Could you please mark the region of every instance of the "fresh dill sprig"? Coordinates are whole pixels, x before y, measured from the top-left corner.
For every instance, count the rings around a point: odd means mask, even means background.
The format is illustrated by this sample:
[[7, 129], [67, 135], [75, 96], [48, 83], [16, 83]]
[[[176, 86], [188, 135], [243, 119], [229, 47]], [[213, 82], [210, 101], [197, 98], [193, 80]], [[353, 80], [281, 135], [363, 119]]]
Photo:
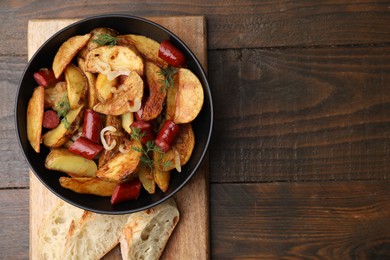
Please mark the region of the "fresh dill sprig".
[[178, 72], [178, 68], [170, 66], [169, 66], [165, 68], [161, 68], [159, 72], [159, 75], [163, 76], [164, 78], [162, 81], [162, 82], [166, 89], [167, 89], [174, 86], [174, 81], [173, 76]]
[[68, 113], [70, 110], [70, 104], [68, 100], [67, 95], [64, 95], [63, 99], [57, 104], [55, 108], [59, 117], [63, 117], [61, 121], [62, 121], [66, 129], [68, 129], [70, 128], [70, 124], [66, 117]]
[[94, 42], [101, 46], [105, 45], [114, 46], [117, 44], [117, 38], [108, 34], [100, 34], [92, 41]]

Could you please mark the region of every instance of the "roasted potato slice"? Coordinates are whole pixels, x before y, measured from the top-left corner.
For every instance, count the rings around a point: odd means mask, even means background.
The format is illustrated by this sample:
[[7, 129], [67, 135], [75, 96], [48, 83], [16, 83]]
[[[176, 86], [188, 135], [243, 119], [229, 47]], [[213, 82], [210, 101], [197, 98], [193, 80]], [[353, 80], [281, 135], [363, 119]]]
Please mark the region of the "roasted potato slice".
[[[46, 146], [50, 147], [57, 148], [61, 146], [69, 140], [74, 133], [78, 130], [83, 114], [83, 105], [78, 108], [73, 110], [70, 110], [66, 116], [66, 120], [63, 120], [61, 122], [57, 127], [47, 132], [43, 136], [43, 142]], [[67, 125], [66, 121], [69, 123]]]
[[126, 113], [121, 115], [122, 127], [128, 134], [131, 134], [132, 130], [131, 130], [130, 126], [134, 121], [134, 116], [132, 112], [128, 112]]
[[156, 118], [161, 114], [166, 96], [166, 88], [164, 84], [164, 77], [160, 73], [160, 68], [152, 62], [147, 61], [145, 64], [145, 74], [149, 89], [149, 95], [146, 100], [141, 113], [139, 115], [141, 119], [145, 121], [149, 121]]
[[138, 171], [138, 176], [145, 190], [150, 194], [154, 194], [155, 192], [155, 182], [152, 171], [151, 170], [149, 167], [144, 165], [145, 164], [140, 164]]
[[55, 110], [58, 106], [58, 104], [65, 98], [63, 97], [67, 97], [67, 91], [66, 82], [62, 81], [60, 82], [59, 82], [54, 86], [50, 88], [45, 88], [44, 99], [44, 107], [47, 108], [51, 108]]
[[85, 177], [77, 178], [63, 177], [59, 178], [60, 185], [64, 188], [69, 189], [77, 193], [86, 194], [90, 194], [105, 197], [111, 196], [113, 193], [117, 183], [111, 182], [106, 181], [99, 178], [95, 178], [91, 177], [92, 178]]
[[85, 103], [87, 94], [88, 86], [87, 78], [86, 77], [83, 72], [79, 68], [72, 64], [71, 64], [66, 67], [64, 72], [65, 76], [67, 91], [69, 104], [71, 109], [75, 109]]
[[99, 168], [96, 174], [98, 177], [108, 181], [119, 182], [124, 182], [132, 178], [139, 165], [141, 156], [142, 154], [138, 151], [134, 150], [134, 148], [138, 150], [142, 149], [141, 143], [133, 139], [124, 149], [129, 152], [125, 153], [119, 153], [117, 154], [105, 164]]
[[165, 192], [167, 191], [169, 187], [170, 177], [171, 174], [170, 171], [162, 171], [159, 166], [158, 164], [159, 163], [155, 161], [153, 170], [153, 174], [154, 180], [157, 185], [160, 189], [161, 191]]
[[40, 145], [41, 141], [42, 127], [44, 111], [44, 95], [45, 91], [43, 86], [38, 86], [33, 92], [32, 96], [28, 102], [27, 113], [27, 137], [33, 149], [38, 153], [40, 153]]
[[141, 105], [141, 101], [143, 96], [143, 80], [138, 74], [134, 73], [130, 73], [130, 75], [126, 77], [122, 85], [119, 86], [117, 90], [110, 99], [105, 102], [100, 102], [94, 106], [93, 110], [100, 113], [108, 115], [121, 115], [128, 112], [134, 112], [140, 109]]
[[54, 73], [55, 77], [58, 79], [61, 75], [66, 67], [70, 64], [72, 60], [75, 56], [87, 43], [91, 37], [93, 35], [88, 33], [89, 34], [81, 35], [77, 35], [70, 38], [61, 45], [56, 54], [54, 58], [52, 66]]
[[81, 58], [78, 58], [78, 65], [79, 67], [83, 72], [87, 79], [88, 85], [87, 95], [88, 103], [87, 105], [89, 109], [92, 109], [94, 105], [95, 105], [98, 103], [96, 90], [96, 78], [95, 74], [86, 71], [85, 66], [85, 60]]
[[92, 36], [84, 48], [80, 50], [78, 56], [82, 58], [85, 58], [89, 51], [101, 46], [96, 41], [99, 37], [100, 35], [105, 34], [109, 35], [114, 37], [118, 35], [118, 32], [110, 28], [100, 27], [101, 28], [96, 28], [91, 31], [90, 34], [92, 34]]
[[96, 90], [97, 98], [99, 102], [104, 102], [111, 98], [113, 95], [112, 88], [115, 88], [117, 83], [117, 78], [112, 79], [114, 80], [109, 80], [105, 74], [99, 73], [96, 79]]
[[136, 50], [131, 48], [127, 46], [102, 46], [89, 51], [85, 58], [86, 66], [87, 71], [94, 73], [100, 73], [107, 74], [111, 71], [118, 71], [123, 70], [134, 71], [142, 77], [144, 70], [144, 64], [142, 58]]
[[159, 158], [154, 159], [159, 161], [160, 170], [167, 171], [174, 169], [177, 166], [175, 161], [178, 153], [180, 161], [180, 167], [186, 164], [190, 158], [194, 148], [195, 144], [195, 136], [191, 124], [187, 123], [188, 124], [180, 124], [180, 132], [170, 150], [164, 153], [160, 154]]
[[168, 66], [167, 62], [160, 58], [158, 54], [159, 52], [160, 43], [152, 39], [145, 36], [139, 35], [130, 34], [126, 35], [121, 35], [117, 37], [118, 44], [123, 45], [133, 45], [145, 59], [149, 60], [155, 63], [161, 67], [166, 67]]
[[204, 99], [204, 94], [201, 82], [199, 80], [190, 70], [184, 68], [180, 68], [174, 77], [174, 86], [168, 89], [167, 98], [167, 118], [172, 120], [177, 124], [181, 124], [188, 123], [195, 119], [199, 113], [203, 105]]
[[74, 154], [63, 148], [57, 149], [52, 149], [46, 158], [45, 163], [45, 167], [50, 170], [54, 170], [62, 172], [67, 174], [72, 177], [96, 177], [97, 165], [93, 160], [89, 160], [81, 156]]

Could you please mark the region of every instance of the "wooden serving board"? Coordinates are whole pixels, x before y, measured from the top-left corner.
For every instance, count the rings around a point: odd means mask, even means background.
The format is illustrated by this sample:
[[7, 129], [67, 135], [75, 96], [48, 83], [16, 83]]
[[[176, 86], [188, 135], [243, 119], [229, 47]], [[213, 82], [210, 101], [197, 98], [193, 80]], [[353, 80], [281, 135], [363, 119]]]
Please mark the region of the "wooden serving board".
[[[200, 168], [193, 178], [175, 197], [181, 216], [180, 221], [173, 233], [163, 254], [162, 259], [209, 259], [209, 222], [208, 213], [209, 205], [208, 198], [209, 194], [208, 177], [208, 158], [206, 157]], [[181, 38], [192, 50], [206, 70], [207, 62], [207, 47], [206, 22], [205, 17], [199, 16], [182, 16], [180, 17], [148, 17], [148, 19], [160, 24], [170, 30]], [[43, 186], [30, 170], [30, 259], [38, 259], [37, 254], [37, 232], [40, 224], [45, 213], [53, 207], [60, 199]], [[78, 20], [76, 19], [55, 19], [51, 20], [31, 20], [28, 24], [28, 56], [29, 60], [43, 42], [60, 29]], [[105, 257], [105, 259], [121, 259], [119, 248], [118, 246]]]

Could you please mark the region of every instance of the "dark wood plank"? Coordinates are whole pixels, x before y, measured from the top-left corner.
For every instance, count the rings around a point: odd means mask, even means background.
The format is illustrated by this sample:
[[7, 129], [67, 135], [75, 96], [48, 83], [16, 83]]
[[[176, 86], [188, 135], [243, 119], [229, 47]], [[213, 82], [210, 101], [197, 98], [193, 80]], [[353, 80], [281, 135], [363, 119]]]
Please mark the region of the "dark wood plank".
[[215, 126], [210, 151], [211, 182], [251, 182], [321, 180], [390, 179], [389, 140], [390, 124], [390, 47], [340, 48], [315, 48], [268, 49], [215, 51], [209, 53], [209, 73], [215, 107]]
[[0, 245], [0, 259], [28, 259], [29, 255], [29, 205], [28, 203], [29, 189], [12, 189], [10, 190], [0, 190], [0, 225], [1, 229], [0, 234], [1, 234]]
[[389, 181], [377, 181], [375, 182], [338, 182], [302, 183], [244, 184], [217, 184], [211, 186], [211, 219], [212, 255], [213, 259], [339, 259], [390, 259], [390, 196]]
[[388, 1], [375, 1], [365, 0], [356, 2], [351, 0], [336, 1], [332, 0], [322, 1], [289, 1], [285, 0], [267, 1], [248, 0], [234, 1], [223, 1], [195, 0], [188, 2], [175, 1], [155, 2], [146, 2], [142, 0], [131, 1], [107, 0], [70, 1], [54, 0], [35, 0], [31, 1], [1, 1], [0, 6], [0, 16], [1, 20], [0, 29], [2, 37], [7, 40], [0, 41], [0, 55], [20, 55], [26, 53], [27, 23], [28, 19], [76, 18], [115, 12], [126, 13], [140, 16], [183, 15], [206, 15], [208, 20], [209, 48], [214, 49], [289, 46], [337, 45], [356, 44], [388, 43], [390, 39], [389, 29], [390, 19], [390, 12], [388, 12]]

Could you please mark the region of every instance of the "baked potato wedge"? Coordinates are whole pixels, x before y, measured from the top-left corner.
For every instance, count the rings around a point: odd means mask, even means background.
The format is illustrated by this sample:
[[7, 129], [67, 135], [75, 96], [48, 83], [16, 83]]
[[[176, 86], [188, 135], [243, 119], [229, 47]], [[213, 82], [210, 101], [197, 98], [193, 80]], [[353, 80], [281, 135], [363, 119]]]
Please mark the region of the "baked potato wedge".
[[96, 86], [95, 84], [96, 90], [97, 98], [99, 102], [104, 102], [111, 98], [113, 95], [113, 93], [111, 89], [116, 87], [117, 81], [118, 78], [114, 78], [113, 80], [109, 80], [105, 74], [99, 73], [96, 79]]
[[199, 113], [203, 105], [204, 99], [204, 94], [202, 85], [198, 78], [189, 70], [184, 68], [180, 68], [174, 77], [174, 86], [168, 89], [167, 98], [167, 118], [172, 120], [177, 124], [181, 124], [188, 123], [195, 119]]
[[92, 109], [94, 105], [96, 105], [98, 101], [97, 99], [96, 86], [96, 78], [95, 74], [86, 71], [85, 66], [85, 60], [81, 58], [79, 58], [77, 59], [79, 68], [82, 70], [87, 79], [88, 84], [87, 97], [88, 101], [87, 106], [89, 109]]
[[83, 105], [78, 108], [73, 110], [70, 110], [66, 116], [65, 115], [66, 120], [61, 120], [60, 124], [55, 128], [47, 132], [43, 136], [43, 143], [48, 147], [56, 148], [60, 147], [67, 142], [78, 129], [82, 120], [83, 112]]
[[144, 104], [142, 109], [142, 113], [139, 113], [140, 119], [145, 121], [149, 121], [158, 117], [161, 113], [163, 109], [163, 105], [165, 101], [166, 95], [166, 88], [164, 84], [164, 78], [160, 72], [160, 67], [151, 62], [147, 61], [145, 63], [145, 74], [149, 89], [149, 95], [146, 100]]
[[96, 174], [98, 177], [108, 181], [117, 182], [121, 183], [126, 181], [132, 178], [138, 168], [142, 154], [138, 151], [134, 150], [136, 149], [138, 150], [142, 149], [142, 144], [135, 140], [131, 140], [133, 141], [128, 142], [124, 148], [124, 150], [129, 151], [126, 153], [118, 153], [105, 164], [99, 168]]
[[98, 73], [107, 74], [111, 71], [118, 71], [123, 70], [134, 71], [142, 77], [144, 70], [144, 64], [142, 58], [136, 50], [127, 46], [116, 46], [102, 46], [89, 51], [85, 58], [86, 66], [87, 71], [94, 73]]
[[58, 106], [59, 103], [63, 100], [66, 95], [67, 98], [67, 91], [66, 82], [62, 81], [60, 82], [59, 82], [54, 86], [50, 88], [45, 88], [44, 99], [44, 107], [47, 108], [51, 108], [55, 110]]
[[169, 186], [171, 172], [169, 171], [165, 171], [161, 170], [158, 164], [159, 163], [155, 161], [153, 169], [153, 177], [155, 182], [160, 189], [161, 191], [165, 192], [168, 190]]
[[117, 37], [118, 44], [123, 45], [133, 45], [139, 52], [144, 58], [155, 63], [161, 67], [166, 67], [168, 66], [167, 62], [160, 58], [158, 54], [159, 52], [160, 43], [148, 37], [140, 35], [128, 34], [126, 35], [121, 35]]
[[118, 35], [118, 32], [110, 28], [100, 27], [92, 30], [90, 33], [92, 36], [87, 43], [85, 47], [81, 49], [78, 55], [78, 57], [82, 58], [84, 59], [88, 53], [90, 51], [96, 48], [102, 46], [98, 44], [97, 41], [102, 34], [104, 34], [109, 35], [114, 37]]
[[151, 170], [149, 167], [144, 165], [145, 164], [140, 164], [138, 171], [138, 176], [145, 190], [150, 194], [154, 194], [155, 192], [155, 182], [152, 171]]
[[134, 116], [132, 112], [128, 112], [126, 113], [121, 115], [122, 128], [129, 134], [131, 134], [132, 130], [131, 130], [130, 126], [134, 121]]
[[87, 95], [88, 85], [87, 79], [81, 69], [72, 64], [71, 64], [66, 67], [64, 71], [66, 83], [68, 98], [69, 104], [71, 109], [75, 109], [85, 103]]
[[98, 164], [99, 168], [105, 164], [118, 153], [119, 153], [119, 146], [123, 142], [124, 135], [123, 131], [121, 127], [121, 121], [119, 117], [115, 116], [108, 115], [105, 119], [105, 127], [110, 126], [115, 127], [116, 131], [112, 133], [113, 132], [108, 131], [104, 133], [104, 138], [108, 146], [112, 146], [115, 141], [115, 145], [112, 150], [111, 148], [110, 150], [104, 149], [101, 153], [99, 158], [99, 162]]
[[40, 145], [41, 141], [42, 127], [44, 112], [44, 97], [45, 91], [43, 86], [39, 86], [34, 89], [32, 96], [28, 102], [27, 113], [27, 137], [33, 149], [38, 153], [40, 153]]
[[45, 162], [45, 167], [50, 170], [54, 170], [62, 172], [67, 174], [72, 177], [96, 177], [97, 165], [93, 160], [89, 160], [81, 156], [74, 154], [63, 148], [57, 149], [52, 149], [47, 156]]
[[142, 78], [136, 73], [130, 73], [130, 75], [125, 77], [124, 83], [120, 85], [117, 90], [110, 99], [105, 102], [100, 102], [94, 106], [93, 110], [100, 113], [108, 115], [121, 115], [128, 112], [134, 112], [139, 110], [141, 106], [141, 102], [143, 95], [144, 84]]
[[59, 179], [60, 185], [64, 188], [69, 189], [77, 193], [86, 194], [90, 194], [105, 197], [111, 196], [113, 193], [117, 183], [111, 182], [106, 181], [99, 178], [87, 177], [74, 178], [68, 177], [60, 177]]
[[77, 35], [70, 38], [61, 45], [57, 52], [55, 56], [52, 64], [52, 68], [54, 72], [55, 77], [58, 79], [61, 75], [65, 69], [71, 62], [72, 60], [81, 49], [86, 45], [90, 38], [91, 38], [92, 34], [88, 33], [89, 34], [81, 35]]

